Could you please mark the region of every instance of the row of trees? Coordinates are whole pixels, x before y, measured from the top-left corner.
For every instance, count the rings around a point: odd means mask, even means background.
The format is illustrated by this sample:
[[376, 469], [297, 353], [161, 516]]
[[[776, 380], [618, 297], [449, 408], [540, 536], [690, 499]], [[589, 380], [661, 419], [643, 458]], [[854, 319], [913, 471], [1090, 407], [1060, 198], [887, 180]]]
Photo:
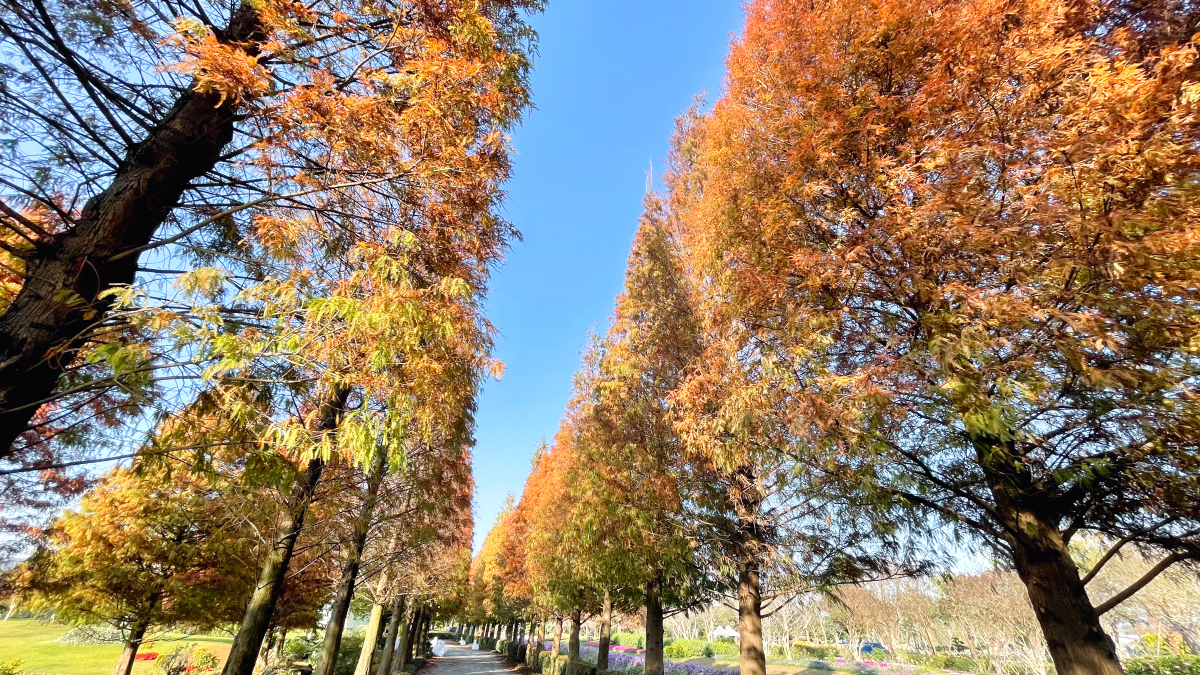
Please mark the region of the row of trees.
[[[1102, 620], [1164, 571], [1200, 559], [1196, 337], [1200, 328], [1197, 49], [1193, 41], [1200, 15], [1194, 4], [1111, 0], [765, 1], [749, 3], [745, 31], [732, 45], [725, 93], [706, 114], [693, 109], [679, 123], [664, 193], [648, 197], [609, 330], [590, 346], [555, 444], [538, 452], [523, 494], [497, 524], [478, 562], [476, 617], [580, 616], [617, 607], [645, 609], [647, 675], [661, 673], [662, 617], [724, 594], [738, 607], [742, 674], [764, 674], [763, 618], [792, 596], [849, 582], [918, 575], [968, 546], [981, 547], [1020, 579], [1058, 675], [1117, 675], [1123, 670]], [[1141, 554], [1153, 561], [1143, 575], [1101, 590], [1095, 580], [1115, 558]], [[1082, 567], [1070, 547], [1087, 535], [1106, 548]]]
[[[125, 645], [114, 675], [128, 675], [141, 645], [171, 631], [214, 631], [238, 624], [257, 589], [257, 574], [278, 546], [286, 493], [269, 484], [252, 483], [237, 467], [212, 463], [202, 471], [187, 463], [161, 462], [107, 473], [82, 499], [78, 510], [64, 513], [39, 541], [36, 553], [9, 573], [12, 609], [18, 607], [103, 634], [105, 626], [119, 634]], [[465, 447], [446, 448], [414, 443], [406, 457], [406, 471], [389, 476], [373, 475], [339, 460], [330, 465], [310, 507], [310, 523], [298, 533], [289, 570], [267, 624], [264, 643], [255, 654], [257, 663], [278, 662], [289, 629], [313, 629], [326, 606], [331, 608], [315, 670], [328, 675], [336, 663], [351, 597], [371, 604], [360, 673], [369, 673], [374, 645], [380, 640], [384, 614], [389, 615], [387, 646], [409, 645], [402, 653], [406, 658], [421, 624], [453, 608], [464, 588], [472, 533], [470, 457]], [[386, 649], [378, 673], [389, 674], [392, 649]]]
[[[141, 639], [152, 625], [237, 623], [224, 675], [251, 674], [268, 634], [309, 618], [332, 591], [330, 618], [318, 670], [327, 674], [339, 650], [342, 627], [357, 585], [372, 578], [375, 607], [395, 609], [403, 597], [441, 597], [469, 537], [469, 460], [475, 400], [481, 380], [500, 368], [490, 355], [493, 332], [481, 308], [490, 273], [516, 231], [497, 214], [510, 166], [507, 136], [529, 104], [528, 71], [535, 37], [524, 21], [538, 0], [401, 0], [76, 2], [0, 1], [0, 41], [5, 75], [0, 94], [0, 268], [0, 466], [9, 550], [25, 554], [33, 536], [41, 548], [16, 574], [19, 591], [75, 619], [110, 618], [127, 631], [128, 644], [117, 673], [127, 673]], [[61, 506], [94, 486], [94, 462], [133, 459], [134, 470], [109, 473], [76, 511], [48, 523]], [[439, 519], [448, 533], [429, 534]]]

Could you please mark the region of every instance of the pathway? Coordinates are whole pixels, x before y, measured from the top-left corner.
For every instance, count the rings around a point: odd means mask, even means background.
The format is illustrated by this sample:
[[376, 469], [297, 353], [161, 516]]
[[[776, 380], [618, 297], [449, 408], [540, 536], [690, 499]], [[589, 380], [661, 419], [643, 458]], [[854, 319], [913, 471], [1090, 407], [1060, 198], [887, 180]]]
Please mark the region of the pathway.
[[445, 656], [433, 659], [429, 666], [422, 671], [422, 675], [507, 675], [516, 671], [499, 655], [493, 652], [473, 651], [469, 644], [461, 647], [457, 642], [447, 643], [447, 651]]

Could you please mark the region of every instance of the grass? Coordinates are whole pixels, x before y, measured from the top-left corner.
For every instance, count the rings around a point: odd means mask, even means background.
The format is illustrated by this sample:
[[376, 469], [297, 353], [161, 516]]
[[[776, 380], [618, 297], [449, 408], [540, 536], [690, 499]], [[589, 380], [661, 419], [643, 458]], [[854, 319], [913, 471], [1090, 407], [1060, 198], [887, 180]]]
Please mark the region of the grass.
[[[58, 675], [109, 675], [122, 650], [121, 645], [65, 645], [54, 641], [68, 630], [67, 626], [41, 623], [33, 620], [0, 621], [0, 661], [15, 659], [23, 661], [21, 671], [29, 673], [48, 673]], [[189, 637], [169, 634], [151, 646], [143, 647], [142, 652], [169, 652], [181, 643], [195, 643], [214, 652], [223, 660], [228, 655], [231, 639], [219, 637]], [[151, 675], [154, 670], [152, 661], [135, 661], [133, 675]]]

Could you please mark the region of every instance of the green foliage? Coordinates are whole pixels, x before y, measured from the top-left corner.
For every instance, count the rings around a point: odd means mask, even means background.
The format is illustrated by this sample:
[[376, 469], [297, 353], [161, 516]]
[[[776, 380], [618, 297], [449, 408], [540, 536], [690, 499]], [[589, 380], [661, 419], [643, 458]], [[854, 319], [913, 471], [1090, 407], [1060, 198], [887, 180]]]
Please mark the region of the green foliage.
[[305, 662], [310, 662], [314, 652], [320, 647], [321, 643], [318, 638], [311, 638], [304, 636], [296, 636], [288, 639], [285, 643], [283, 651], [283, 659], [289, 663], [298, 661]]
[[0, 662], [0, 675], [18, 675], [22, 672], [20, 669], [24, 661], [17, 659], [13, 659], [8, 661]]
[[1200, 675], [1200, 656], [1194, 655], [1171, 655], [1156, 657], [1143, 657], [1131, 659], [1124, 663], [1126, 675]]
[[714, 656], [720, 655], [723, 656], [740, 656], [740, 647], [732, 638], [722, 638], [715, 641], [709, 642], [708, 646], [710, 654]]
[[702, 657], [711, 657], [713, 653], [709, 642], [702, 640], [674, 640], [668, 645], [664, 647], [664, 657], [668, 659], [680, 659]]
[[577, 660], [569, 662], [566, 666], [565, 675], [596, 675], [596, 666], [587, 662]]
[[645, 648], [645, 637], [641, 634], [625, 632], [612, 633], [610, 640], [611, 644], [628, 647]]
[[795, 648], [793, 653], [798, 655], [802, 658], [808, 658], [824, 660], [834, 659], [840, 655], [840, 650], [836, 647], [828, 647], [812, 645], [805, 645]]
[[[894, 658], [909, 664], [918, 665], [938, 669], [971, 672], [981, 672], [985, 670], [983, 666], [967, 656], [941, 653], [932, 655], [908, 653], [901, 651], [895, 654]], [[836, 655], [837, 651], [835, 648], [815, 648], [829, 651]]]
[[360, 654], [365, 640], [365, 630], [360, 630], [347, 631], [343, 633], [340, 649], [333, 670], [334, 675], [353, 675]]
[[[538, 666], [534, 671], [547, 675], [588, 675], [585, 673], [571, 673], [571, 660], [565, 655], [561, 655], [555, 656], [551, 651], [540, 651]], [[577, 664], [586, 665], [581, 662], [577, 662]]]
[[215, 670], [219, 664], [219, 660], [214, 653], [193, 643], [178, 646], [170, 652], [161, 654], [154, 660], [155, 672], [160, 675], [183, 675], [187, 673], [197, 674]]

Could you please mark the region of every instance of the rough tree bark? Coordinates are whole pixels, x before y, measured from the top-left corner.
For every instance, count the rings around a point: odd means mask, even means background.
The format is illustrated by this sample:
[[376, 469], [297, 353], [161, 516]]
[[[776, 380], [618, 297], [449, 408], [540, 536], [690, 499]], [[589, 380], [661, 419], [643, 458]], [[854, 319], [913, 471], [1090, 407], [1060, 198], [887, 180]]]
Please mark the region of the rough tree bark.
[[[387, 455], [379, 450], [368, 475], [363, 502], [354, 524], [353, 534], [347, 547], [341, 580], [337, 589], [327, 625], [324, 642], [313, 675], [332, 675], [340, 648], [345, 622], [353, 596], [364, 550], [373, 518], [379, 490], [387, 468]], [[364, 650], [373, 651], [374, 639], [368, 644], [364, 644]]]
[[661, 579], [656, 575], [647, 582], [645, 592], [646, 618], [645, 662], [644, 675], [664, 675], [664, 623], [661, 584]]
[[376, 644], [379, 640], [379, 633], [382, 621], [384, 607], [382, 603], [376, 602], [372, 606], [365, 632], [363, 645], [355, 668], [354, 675], [368, 675]]
[[1027, 522], [1026, 533], [1040, 531], [1041, 536], [1020, 538], [1035, 540], [1016, 543], [1012, 548], [1016, 571], [1024, 583], [1045, 638], [1058, 675], [1120, 675], [1124, 673], [1112, 641], [1102, 628], [1099, 615], [1089, 599], [1076, 566], [1058, 530], [1043, 523], [1034, 524]]
[[1123, 675], [1123, 669], [1116, 653], [1115, 645], [1103, 629], [1098, 612], [1089, 599], [1060, 527], [1063, 515], [1055, 511], [1055, 502], [1033, 478], [1024, 464], [1010, 460], [1020, 455], [1013, 442], [986, 436], [974, 438], [977, 457], [994, 500], [996, 518], [1011, 552], [1014, 566], [1025, 587], [1044, 636], [1058, 675]]
[[376, 671], [376, 675], [389, 675], [392, 662], [397, 651], [397, 639], [400, 626], [406, 610], [406, 596], [400, 595], [393, 601], [392, 615], [389, 621], [383, 650], [381, 656], [380, 662]]
[[571, 627], [568, 645], [568, 658], [573, 662], [579, 660], [580, 649], [581, 610], [576, 609], [571, 616]]
[[396, 670], [402, 672], [410, 660], [412, 652], [413, 645], [418, 628], [422, 610], [414, 603], [406, 622], [405, 622], [399, 655], [396, 665]]
[[740, 670], [742, 675], [766, 675], [765, 653], [763, 648], [761, 591], [757, 558], [751, 557], [751, 559], [742, 561], [738, 564], [739, 580], [738, 593], [740, 653]]
[[[252, 675], [257, 655], [266, 633], [269, 629], [277, 602], [281, 594], [296, 541], [303, 527], [304, 518], [325, 465], [323, 458], [315, 457], [310, 459], [296, 477], [286, 502], [279, 528], [280, 536], [263, 563], [257, 585], [249, 601], [241, 623], [222, 671], [222, 675]], [[348, 389], [341, 388], [331, 392], [321, 406], [313, 420], [314, 431], [333, 434], [339, 424], [349, 393]]]
[[555, 657], [559, 655], [561, 647], [562, 634], [563, 630], [563, 618], [559, 616], [556, 618], [553, 643], [552, 652]]
[[149, 620], [138, 620], [130, 629], [130, 633], [125, 643], [120, 657], [113, 670], [113, 675], [130, 675], [136, 656], [149, 625]]
[[[77, 350], [87, 342], [90, 328], [103, 320], [111, 307], [112, 299], [99, 297], [102, 291], [134, 282], [138, 254], [121, 255], [149, 244], [190, 183], [210, 171], [233, 136], [237, 114], [237, 102], [216, 91], [202, 92], [190, 87], [142, 141], [130, 147], [107, 187], [87, 201], [70, 230], [42, 241], [27, 262], [24, 285], [0, 317], [0, 460], [13, 454], [13, 445], [44, 401], [51, 397], [60, 376], [71, 364]], [[252, 3], [238, 4], [226, 29], [215, 32], [223, 42], [239, 45], [254, 57], [256, 42], [263, 38], [260, 18]]]
[[611, 634], [612, 606], [610, 595], [607, 589], [605, 592], [600, 620], [597, 659], [597, 670], [608, 670], [608, 665]]

